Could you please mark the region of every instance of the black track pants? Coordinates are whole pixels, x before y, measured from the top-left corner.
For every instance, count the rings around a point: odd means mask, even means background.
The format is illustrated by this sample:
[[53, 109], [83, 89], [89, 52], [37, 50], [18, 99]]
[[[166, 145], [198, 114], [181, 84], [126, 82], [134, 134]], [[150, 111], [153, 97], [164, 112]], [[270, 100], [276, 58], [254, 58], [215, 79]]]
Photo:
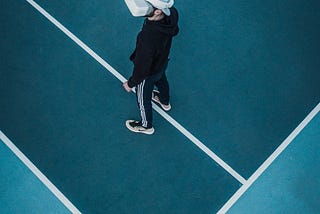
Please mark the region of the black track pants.
[[160, 93], [160, 101], [165, 104], [169, 104], [169, 86], [165, 73], [165, 71], [167, 67], [167, 63], [166, 63], [163, 69], [158, 73], [147, 78], [138, 85], [136, 87], [136, 96], [141, 118], [142, 126], [149, 128], [151, 128], [153, 119], [152, 112], [152, 102], [151, 104], [152, 96], [152, 92], [154, 88], [156, 85]]

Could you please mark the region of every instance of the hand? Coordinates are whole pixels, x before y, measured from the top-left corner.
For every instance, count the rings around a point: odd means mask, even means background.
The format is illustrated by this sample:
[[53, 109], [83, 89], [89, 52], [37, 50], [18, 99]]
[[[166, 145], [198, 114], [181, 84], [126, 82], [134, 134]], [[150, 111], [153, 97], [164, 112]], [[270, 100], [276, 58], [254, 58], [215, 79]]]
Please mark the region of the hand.
[[131, 92], [132, 88], [131, 89], [128, 85], [128, 81], [124, 82], [123, 85], [124, 89], [128, 92]]

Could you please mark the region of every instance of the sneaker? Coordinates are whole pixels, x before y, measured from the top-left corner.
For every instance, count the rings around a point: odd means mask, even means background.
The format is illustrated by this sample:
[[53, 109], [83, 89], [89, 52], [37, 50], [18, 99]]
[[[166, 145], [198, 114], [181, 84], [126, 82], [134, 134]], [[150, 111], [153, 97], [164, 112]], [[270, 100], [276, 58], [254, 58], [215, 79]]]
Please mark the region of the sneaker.
[[152, 95], [152, 99], [153, 101], [161, 106], [163, 110], [168, 111], [172, 108], [171, 107], [170, 103], [166, 104], [168, 105], [161, 103], [159, 98], [160, 92], [156, 90], [153, 90]]
[[153, 127], [151, 128], [147, 128], [142, 126], [141, 122], [133, 120], [127, 120], [126, 122], [126, 126], [130, 131], [138, 133], [142, 133], [150, 135], [154, 133], [154, 129]]

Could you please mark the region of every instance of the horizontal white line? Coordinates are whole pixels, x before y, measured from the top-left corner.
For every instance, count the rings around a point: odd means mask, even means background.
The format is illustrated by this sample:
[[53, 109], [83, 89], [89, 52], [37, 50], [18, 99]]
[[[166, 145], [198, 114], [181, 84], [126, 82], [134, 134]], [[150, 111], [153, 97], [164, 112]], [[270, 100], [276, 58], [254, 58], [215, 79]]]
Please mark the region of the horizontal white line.
[[[51, 22], [63, 32], [70, 38], [90, 55], [103, 66], [108, 70], [122, 82], [128, 81], [124, 77], [104, 60], [99, 56], [90, 48], [72, 33], [66, 28], [58, 21], [42, 8], [38, 4], [31, 0], [27, 0], [30, 4], [42, 14]], [[221, 159], [207, 147], [202, 143], [188, 131], [184, 128], [176, 121], [161, 109], [157, 106], [153, 104], [153, 108], [182, 133], [203, 151], [208, 155], [222, 167], [242, 184], [246, 182], [246, 180], [226, 163]]]
[[296, 137], [306, 126], [319, 112], [320, 110], [320, 102], [308, 115], [295, 129], [283, 142], [269, 157], [255, 172], [241, 188], [231, 197], [228, 201], [218, 212], [218, 214], [223, 214], [227, 212], [236, 202], [259, 177], [273, 162], [287, 147]]
[[9, 139], [0, 129], [0, 138], [15, 155], [30, 169], [33, 173], [59, 200], [73, 213], [80, 213], [80, 211], [66, 198], [50, 180], [32, 163]]

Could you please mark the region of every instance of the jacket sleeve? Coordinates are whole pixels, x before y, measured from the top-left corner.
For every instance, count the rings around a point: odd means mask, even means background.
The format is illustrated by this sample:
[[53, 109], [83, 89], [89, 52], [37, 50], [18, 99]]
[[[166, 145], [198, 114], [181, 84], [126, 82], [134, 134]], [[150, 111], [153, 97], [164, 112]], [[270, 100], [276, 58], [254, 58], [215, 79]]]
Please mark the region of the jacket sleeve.
[[137, 44], [135, 51], [135, 55], [132, 60], [134, 64], [133, 72], [131, 77], [130, 77], [128, 81], [128, 85], [131, 89], [132, 88], [136, 86], [144, 80], [148, 75], [152, 64], [154, 53], [152, 46], [146, 41], [142, 41]]

